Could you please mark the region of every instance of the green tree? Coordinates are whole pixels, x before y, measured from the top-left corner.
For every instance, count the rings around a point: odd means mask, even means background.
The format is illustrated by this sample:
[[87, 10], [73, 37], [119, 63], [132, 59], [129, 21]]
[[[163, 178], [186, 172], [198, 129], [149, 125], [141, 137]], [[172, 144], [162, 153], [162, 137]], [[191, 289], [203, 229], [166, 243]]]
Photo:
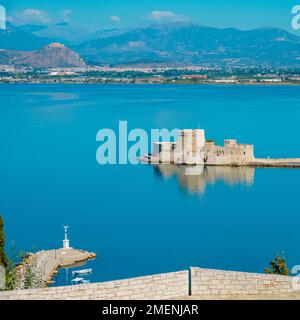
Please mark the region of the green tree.
[[265, 268], [265, 273], [270, 274], [281, 275], [288, 276], [290, 275], [290, 271], [287, 267], [286, 262], [286, 260], [284, 256], [276, 255], [275, 259], [274, 260], [270, 262], [270, 268]]
[[17, 263], [20, 259], [19, 255], [16, 253], [14, 245], [14, 244], [13, 240], [10, 244], [10, 257], [12, 257], [8, 260], [8, 264], [6, 274], [6, 290], [15, 290], [18, 277], [17, 276], [17, 272], [16, 267]]
[[5, 248], [5, 239], [4, 226], [4, 222], [2, 216], [0, 216], [0, 265], [4, 267], [6, 271], [9, 263], [6, 253]]
[[16, 254], [13, 243], [11, 243], [11, 250], [10, 259], [8, 259], [5, 249], [5, 243], [4, 222], [2, 216], [0, 216], [0, 266], [4, 266], [6, 275], [5, 289], [8, 290], [22, 289], [37, 288], [43, 287], [44, 285], [40, 271], [37, 266], [36, 259], [34, 255], [27, 255], [23, 253]]

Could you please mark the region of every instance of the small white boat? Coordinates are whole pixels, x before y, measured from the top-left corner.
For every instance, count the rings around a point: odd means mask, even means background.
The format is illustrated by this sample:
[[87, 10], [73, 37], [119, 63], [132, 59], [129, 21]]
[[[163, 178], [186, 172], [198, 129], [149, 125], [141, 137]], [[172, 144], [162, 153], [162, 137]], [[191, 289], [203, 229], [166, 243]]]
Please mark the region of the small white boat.
[[90, 280], [83, 279], [80, 283], [81, 284], [89, 284], [90, 282]]
[[83, 278], [78, 278], [80, 277], [70, 280], [73, 282], [71, 283], [78, 284], [82, 283], [82, 281], [86, 280]]
[[86, 284], [90, 283], [90, 280], [85, 279], [83, 278], [78, 277], [76, 278], [72, 280], [71, 280], [73, 284]]
[[92, 274], [92, 269], [83, 269], [81, 270], [76, 270], [72, 271], [72, 276], [83, 276]]

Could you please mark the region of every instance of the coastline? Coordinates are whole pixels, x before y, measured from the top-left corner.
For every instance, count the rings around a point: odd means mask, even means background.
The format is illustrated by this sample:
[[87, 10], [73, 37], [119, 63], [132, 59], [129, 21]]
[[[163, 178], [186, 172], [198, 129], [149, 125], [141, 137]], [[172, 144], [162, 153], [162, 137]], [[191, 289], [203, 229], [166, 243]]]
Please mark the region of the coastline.
[[278, 87], [283, 86], [281, 87], [288, 86], [300, 86], [300, 82], [298, 83], [285, 82], [277, 83], [261, 83], [257, 82], [253, 83], [241, 82], [230, 83], [222, 82], [218, 83], [214, 82], [201, 82], [197, 83], [173, 82], [122, 82], [113, 81], [109, 82], [85, 81], [42, 81], [41, 80], [37, 81], [0, 81], [0, 85], [5, 84], [33, 84], [31, 85], [39, 84], [44, 85], [42, 84], [49, 85], [51, 84], [56, 85], [64, 85], [62, 84], [79, 85], [85, 84], [90, 85], [144, 85], [142, 86], [151, 85], [162, 85], [160, 86], [169, 85], [173, 85], [196, 86], [209, 86], [207, 85], [216, 86], [257, 86]]
[[41, 276], [42, 281], [46, 287], [51, 284], [55, 284], [54, 278], [57, 274], [61, 268], [68, 267], [76, 266], [78, 264], [83, 263], [89, 260], [96, 258], [96, 254], [82, 250], [70, 248], [66, 249], [62, 248], [60, 249], [44, 250], [34, 253], [27, 253], [27, 258], [18, 265], [18, 270], [21, 274], [25, 272], [28, 264], [28, 260], [35, 261], [36, 266]]

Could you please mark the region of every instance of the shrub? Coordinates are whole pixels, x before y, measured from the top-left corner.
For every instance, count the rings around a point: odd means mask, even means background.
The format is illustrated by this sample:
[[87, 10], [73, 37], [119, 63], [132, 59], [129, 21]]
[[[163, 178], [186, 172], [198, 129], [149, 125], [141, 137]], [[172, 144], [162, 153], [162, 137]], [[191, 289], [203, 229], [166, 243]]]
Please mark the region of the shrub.
[[286, 276], [290, 275], [290, 271], [287, 267], [286, 262], [286, 260], [284, 256], [277, 255], [274, 260], [270, 262], [270, 268], [265, 268], [265, 273], [269, 274], [282, 275]]

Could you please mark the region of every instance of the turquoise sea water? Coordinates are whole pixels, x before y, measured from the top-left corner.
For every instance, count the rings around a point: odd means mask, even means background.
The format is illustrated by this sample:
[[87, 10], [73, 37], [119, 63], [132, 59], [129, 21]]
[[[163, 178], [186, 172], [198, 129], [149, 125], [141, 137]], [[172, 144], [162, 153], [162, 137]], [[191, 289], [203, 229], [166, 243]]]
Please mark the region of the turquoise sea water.
[[[299, 243], [300, 217], [299, 201], [300, 169], [271, 169], [205, 168], [202, 174], [193, 175], [182, 167], [154, 167], [147, 165], [126, 165], [100, 166], [96, 161], [96, 132], [103, 128], [117, 129], [119, 120], [127, 120], [129, 129], [142, 128], [148, 131], [152, 128], [205, 128], [207, 137], [221, 144], [225, 138], [235, 138], [244, 143], [254, 143], [256, 157], [300, 157], [300, 92], [299, 87], [257, 86], [225, 86], [85, 85], [0, 85], [0, 212], [5, 216], [7, 241], [14, 241], [17, 250], [48, 249], [60, 246], [63, 235], [62, 224], [70, 224], [71, 246], [97, 252], [98, 258], [89, 264], [93, 269], [92, 281], [109, 280], [184, 269], [190, 266], [261, 272], [278, 252], [284, 251], [290, 267], [300, 263]], [[63, 269], [57, 278], [57, 284], [65, 284], [65, 272]]]

